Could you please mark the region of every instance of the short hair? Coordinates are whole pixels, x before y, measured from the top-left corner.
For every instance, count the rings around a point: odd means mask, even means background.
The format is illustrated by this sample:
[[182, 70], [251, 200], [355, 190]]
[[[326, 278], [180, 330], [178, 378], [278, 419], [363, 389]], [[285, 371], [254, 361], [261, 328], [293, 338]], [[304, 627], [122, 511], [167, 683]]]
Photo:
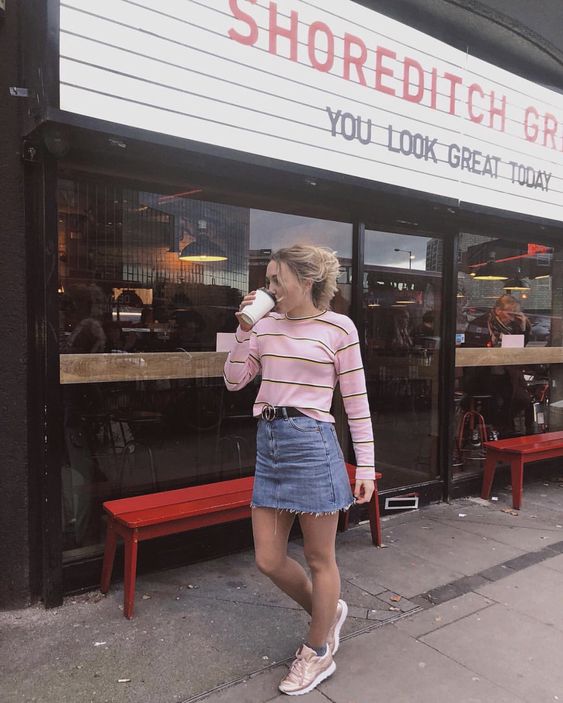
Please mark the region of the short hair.
[[504, 310], [508, 308], [520, 307], [520, 302], [513, 296], [509, 294], [503, 294], [496, 300], [495, 304], [495, 308]]
[[300, 282], [312, 281], [312, 298], [314, 306], [320, 309], [328, 309], [331, 301], [338, 289], [337, 280], [340, 270], [340, 264], [335, 251], [328, 248], [302, 244], [297, 244], [290, 247], [279, 249], [271, 255], [271, 260], [279, 263], [284, 262]]

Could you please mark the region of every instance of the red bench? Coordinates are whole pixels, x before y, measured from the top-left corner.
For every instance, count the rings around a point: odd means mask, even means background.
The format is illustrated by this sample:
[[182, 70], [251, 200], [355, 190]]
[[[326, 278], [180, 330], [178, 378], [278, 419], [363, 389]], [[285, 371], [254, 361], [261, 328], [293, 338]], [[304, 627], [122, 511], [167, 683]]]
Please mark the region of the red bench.
[[[107, 593], [109, 589], [118, 536], [123, 539], [125, 560], [124, 577], [124, 617], [131, 618], [133, 614], [138, 543], [145, 540], [200, 528], [249, 518], [251, 514], [250, 504], [254, 477], [248, 477], [104, 502], [103, 506], [108, 515], [108, 521], [101, 584], [101, 593]], [[368, 507], [372, 540], [374, 545], [381, 546], [381, 534], [377, 485], [377, 479], [381, 478], [381, 474], [377, 472], [374, 495]], [[355, 466], [346, 464], [351, 486], [354, 482]], [[344, 531], [348, 526], [348, 513], [344, 513], [339, 528]]]
[[481, 498], [485, 499], [489, 498], [496, 468], [496, 464], [500, 462], [510, 464], [511, 470], [513, 509], [520, 509], [521, 505], [523, 485], [523, 470], [526, 463], [563, 456], [563, 431], [558, 431], [483, 443], [486, 450], [486, 459], [483, 477]]

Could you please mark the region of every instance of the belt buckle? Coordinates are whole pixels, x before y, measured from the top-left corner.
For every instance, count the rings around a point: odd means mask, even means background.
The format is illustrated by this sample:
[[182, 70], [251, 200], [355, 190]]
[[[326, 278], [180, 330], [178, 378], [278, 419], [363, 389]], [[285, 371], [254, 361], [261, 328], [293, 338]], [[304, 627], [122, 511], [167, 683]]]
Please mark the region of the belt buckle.
[[276, 416], [276, 408], [269, 404], [263, 406], [261, 413], [262, 418], [267, 421], [270, 422], [274, 420]]

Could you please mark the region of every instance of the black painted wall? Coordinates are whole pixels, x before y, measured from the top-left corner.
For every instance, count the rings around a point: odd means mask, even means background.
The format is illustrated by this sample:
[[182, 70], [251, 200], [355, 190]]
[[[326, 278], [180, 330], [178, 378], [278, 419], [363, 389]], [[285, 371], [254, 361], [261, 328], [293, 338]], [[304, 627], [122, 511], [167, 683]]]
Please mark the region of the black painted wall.
[[27, 366], [28, 351], [26, 283], [26, 240], [25, 235], [23, 166], [19, 152], [20, 114], [27, 109], [27, 100], [9, 96], [9, 87], [22, 85], [18, 58], [20, 29], [18, 3], [8, 0], [5, 19], [0, 21], [0, 302], [0, 519], [0, 609], [27, 605], [31, 599], [29, 484], [27, 400]]

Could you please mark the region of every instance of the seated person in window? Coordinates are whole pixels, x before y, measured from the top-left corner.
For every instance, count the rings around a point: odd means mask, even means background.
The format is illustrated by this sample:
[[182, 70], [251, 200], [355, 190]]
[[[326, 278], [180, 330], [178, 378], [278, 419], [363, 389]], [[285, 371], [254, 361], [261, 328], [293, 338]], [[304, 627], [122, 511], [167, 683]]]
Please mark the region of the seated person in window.
[[[491, 395], [488, 405], [490, 417], [485, 418], [487, 423], [492, 425], [499, 431], [501, 438], [515, 435], [515, 417], [524, 411], [526, 435], [533, 433], [533, 409], [530, 396], [524, 379], [523, 367], [511, 365], [505, 366], [469, 367], [464, 369], [463, 378], [463, 390], [469, 395]], [[529, 320], [521, 311], [519, 300], [507, 294], [499, 297], [490, 311], [474, 319], [468, 324], [465, 334], [465, 347], [500, 347], [503, 334], [511, 335], [520, 334], [524, 335], [524, 345], [529, 340], [531, 327]]]
[[414, 342], [410, 332], [409, 324], [410, 318], [409, 311], [405, 308], [393, 309], [392, 322], [388, 344], [388, 349], [407, 351], [414, 347]]
[[501, 347], [501, 334], [513, 335], [518, 334], [524, 334], [524, 346], [529, 340], [531, 329], [530, 321], [520, 309], [520, 302], [511, 295], [506, 294], [499, 297], [490, 311], [474, 319], [468, 324], [465, 335], [465, 345], [469, 347]]
[[435, 339], [436, 336], [434, 324], [434, 311], [428, 310], [423, 314], [421, 324], [416, 327], [414, 333], [414, 341], [416, 346], [431, 349], [435, 347], [436, 340]]

